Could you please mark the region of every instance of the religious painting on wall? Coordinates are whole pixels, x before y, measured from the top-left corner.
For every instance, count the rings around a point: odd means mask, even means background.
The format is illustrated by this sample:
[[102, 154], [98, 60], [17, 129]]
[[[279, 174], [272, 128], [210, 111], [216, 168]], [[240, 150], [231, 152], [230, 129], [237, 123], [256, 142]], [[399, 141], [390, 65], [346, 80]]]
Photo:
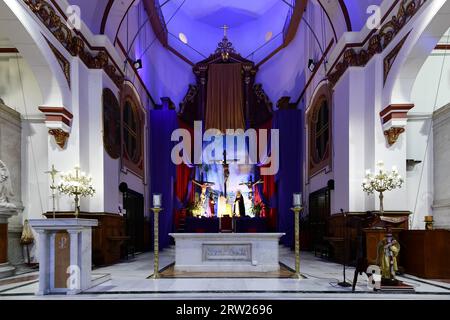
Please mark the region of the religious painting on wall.
[[106, 88], [103, 91], [102, 101], [103, 105], [103, 139], [104, 147], [106, 151], [111, 158], [116, 159], [120, 157], [120, 143], [121, 139], [120, 132], [120, 107], [119, 102], [114, 93], [110, 89]]
[[122, 150], [123, 164], [126, 168], [130, 170], [139, 176], [143, 177], [144, 173], [144, 139], [145, 117], [139, 97], [132, 86], [128, 85], [123, 86], [121, 98], [121, 113], [122, 142], [123, 146]]
[[331, 164], [331, 149], [332, 145], [331, 132], [331, 103], [330, 92], [328, 86], [324, 84], [319, 90], [308, 112], [308, 117], [309, 151], [309, 176], [312, 176], [323, 170], [330, 170]]

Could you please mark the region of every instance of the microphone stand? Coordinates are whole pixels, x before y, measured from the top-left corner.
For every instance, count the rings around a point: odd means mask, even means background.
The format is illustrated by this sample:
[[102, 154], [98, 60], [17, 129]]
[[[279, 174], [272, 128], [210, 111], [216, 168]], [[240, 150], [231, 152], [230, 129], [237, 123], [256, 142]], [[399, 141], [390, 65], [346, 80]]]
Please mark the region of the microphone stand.
[[344, 213], [343, 209], [340, 209], [341, 213], [343, 214], [344, 220], [344, 248], [343, 267], [343, 281], [338, 283], [339, 286], [344, 287], [350, 287], [353, 285], [346, 281], [346, 268], [347, 248], [347, 215], [348, 214]]

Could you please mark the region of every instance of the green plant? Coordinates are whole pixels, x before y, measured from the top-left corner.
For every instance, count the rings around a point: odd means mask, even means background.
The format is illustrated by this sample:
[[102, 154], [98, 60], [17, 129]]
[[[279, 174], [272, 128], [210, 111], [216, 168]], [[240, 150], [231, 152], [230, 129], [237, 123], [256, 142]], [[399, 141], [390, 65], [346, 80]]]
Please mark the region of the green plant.
[[260, 217], [261, 213], [265, 208], [265, 207], [264, 203], [260, 202], [256, 203], [252, 206], [252, 213], [253, 213], [255, 217]]

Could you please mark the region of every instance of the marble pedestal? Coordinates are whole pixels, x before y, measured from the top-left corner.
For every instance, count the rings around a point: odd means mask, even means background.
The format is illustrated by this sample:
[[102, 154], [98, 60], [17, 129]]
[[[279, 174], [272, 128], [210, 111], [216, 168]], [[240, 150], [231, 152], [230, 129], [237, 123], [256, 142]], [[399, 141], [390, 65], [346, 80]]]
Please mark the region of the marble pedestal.
[[185, 272], [275, 272], [280, 270], [279, 261], [279, 239], [285, 233], [211, 233], [207, 234], [189, 233], [175, 233], [170, 235], [175, 239], [175, 249], [176, 253], [175, 264], [175, 271]]
[[38, 233], [39, 279], [39, 287], [37, 295], [58, 294], [77, 294], [92, 287], [92, 278], [91, 274], [92, 264], [92, 249], [91, 245], [92, 241], [92, 227], [98, 226], [98, 220], [90, 219], [41, 219], [29, 221], [31, 227]]
[[18, 213], [16, 209], [10, 208], [0, 208], [0, 279], [14, 275], [15, 269], [8, 261], [8, 219]]

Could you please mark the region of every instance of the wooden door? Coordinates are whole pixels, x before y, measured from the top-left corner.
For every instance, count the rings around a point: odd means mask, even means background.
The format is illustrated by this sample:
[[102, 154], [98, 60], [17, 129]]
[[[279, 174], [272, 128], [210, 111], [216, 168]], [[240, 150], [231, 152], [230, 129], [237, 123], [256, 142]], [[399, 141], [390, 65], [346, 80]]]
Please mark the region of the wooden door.
[[142, 194], [135, 192], [129, 189], [124, 195], [124, 207], [126, 210], [126, 224], [127, 236], [130, 236], [129, 244], [133, 246], [136, 252], [142, 252], [146, 251], [144, 243], [144, 230], [145, 226], [144, 213], [144, 198]]
[[309, 215], [310, 227], [312, 234], [312, 244], [313, 248], [319, 245], [324, 245], [325, 243], [324, 237], [326, 236], [327, 221], [330, 215], [330, 197], [328, 188], [325, 188], [310, 194], [309, 199]]

